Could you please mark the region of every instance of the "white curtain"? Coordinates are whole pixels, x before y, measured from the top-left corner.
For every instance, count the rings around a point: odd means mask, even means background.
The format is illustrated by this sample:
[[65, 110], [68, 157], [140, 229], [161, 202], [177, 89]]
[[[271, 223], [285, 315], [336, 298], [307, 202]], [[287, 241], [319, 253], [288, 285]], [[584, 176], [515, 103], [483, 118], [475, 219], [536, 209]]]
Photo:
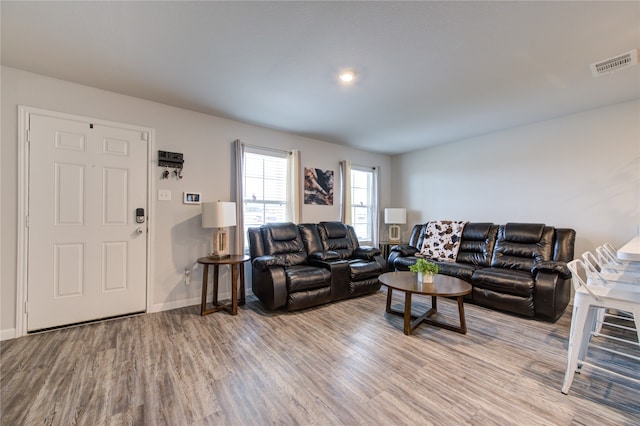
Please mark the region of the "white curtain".
[[373, 245], [377, 247], [379, 242], [379, 236], [380, 218], [381, 214], [379, 206], [380, 192], [380, 180], [379, 173], [380, 167], [378, 166], [373, 168], [373, 189], [372, 191], [374, 196], [372, 202], [372, 216], [373, 214], [372, 223], [372, 239]]
[[244, 163], [244, 144], [239, 140], [234, 141], [235, 147], [235, 164], [236, 168], [235, 172], [236, 198], [236, 233], [235, 237], [236, 253], [244, 253], [244, 217], [243, 213], [244, 209], [244, 193], [243, 189]]
[[340, 209], [340, 221], [346, 224], [352, 224], [352, 208], [351, 185], [351, 162], [348, 160], [340, 161], [341, 188]]
[[301, 195], [300, 156], [300, 150], [292, 150], [288, 152], [287, 171], [287, 203], [286, 220], [295, 223], [300, 223], [302, 206], [301, 205]]

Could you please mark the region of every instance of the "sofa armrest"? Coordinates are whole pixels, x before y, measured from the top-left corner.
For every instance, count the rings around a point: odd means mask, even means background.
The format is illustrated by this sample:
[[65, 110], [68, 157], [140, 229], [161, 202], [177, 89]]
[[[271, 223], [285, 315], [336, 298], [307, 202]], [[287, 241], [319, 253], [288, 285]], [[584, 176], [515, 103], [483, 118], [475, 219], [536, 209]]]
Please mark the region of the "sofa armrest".
[[391, 247], [390, 251], [393, 252], [399, 252], [401, 257], [411, 256], [415, 255], [419, 250], [416, 248], [412, 246], [404, 244], [398, 244], [400, 245], [395, 245]]
[[324, 261], [339, 260], [340, 256], [337, 252], [333, 251], [318, 251], [312, 253], [308, 256], [310, 260], [319, 260]]
[[565, 280], [571, 278], [571, 273], [565, 262], [553, 261], [543, 261], [538, 263], [532, 267], [531, 272], [533, 275], [537, 275], [540, 272], [555, 273], [559, 274], [560, 278]]
[[359, 246], [353, 253], [352, 257], [361, 259], [370, 260], [374, 259], [376, 255], [377, 256], [381, 254], [381, 250], [379, 248], [368, 246]]
[[539, 271], [536, 275], [536, 280], [534, 290], [534, 298], [535, 316], [543, 319], [550, 320], [555, 322], [563, 313], [568, 305], [571, 297], [571, 289], [572, 285], [570, 279], [562, 279], [557, 272], [551, 272]]
[[286, 266], [283, 260], [274, 256], [268, 255], [264, 255], [266, 256], [261, 256], [253, 259], [252, 263], [252, 267], [260, 271], [267, 271], [271, 267], [275, 266], [284, 267]]
[[287, 302], [288, 292], [286, 283], [287, 279], [285, 269], [281, 267], [274, 267], [261, 270], [256, 268], [256, 264], [254, 261], [252, 268], [252, 290], [254, 294], [265, 306], [268, 310], [274, 310], [286, 306]]

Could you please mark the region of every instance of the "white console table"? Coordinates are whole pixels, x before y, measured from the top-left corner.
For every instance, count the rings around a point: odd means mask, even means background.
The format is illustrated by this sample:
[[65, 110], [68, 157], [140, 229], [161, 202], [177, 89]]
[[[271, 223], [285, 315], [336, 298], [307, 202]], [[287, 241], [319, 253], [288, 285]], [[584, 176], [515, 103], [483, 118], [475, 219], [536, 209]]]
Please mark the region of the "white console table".
[[640, 262], [640, 234], [628, 242], [617, 251], [617, 255], [619, 259], [627, 261], [636, 261]]

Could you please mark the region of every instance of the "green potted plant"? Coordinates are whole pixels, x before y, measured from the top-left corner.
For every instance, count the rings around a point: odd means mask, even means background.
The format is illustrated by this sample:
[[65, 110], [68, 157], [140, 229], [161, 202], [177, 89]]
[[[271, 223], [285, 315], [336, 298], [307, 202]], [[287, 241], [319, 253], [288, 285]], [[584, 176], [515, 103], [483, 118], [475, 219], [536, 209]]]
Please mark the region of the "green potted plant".
[[433, 282], [433, 275], [438, 273], [438, 266], [434, 263], [427, 260], [423, 258], [418, 258], [415, 264], [410, 266], [409, 271], [418, 273], [418, 282], [428, 283]]

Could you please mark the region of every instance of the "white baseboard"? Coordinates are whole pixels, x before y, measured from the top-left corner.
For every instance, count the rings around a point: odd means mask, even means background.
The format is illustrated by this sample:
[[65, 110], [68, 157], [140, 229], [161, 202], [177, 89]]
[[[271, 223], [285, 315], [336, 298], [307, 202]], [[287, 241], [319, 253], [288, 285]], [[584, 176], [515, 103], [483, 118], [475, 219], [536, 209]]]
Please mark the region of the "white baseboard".
[[0, 330], [0, 341], [8, 340], [13, 339], [16, 337], [16, 329], [14, 328], [12, 329]]
[[[160, 312], [189, 306], [198, 305], [202, 302], [200, 296], [195, 298], [187, 299], [183, 300], [166, 302], [152, 305], [148, 313]], [[0, 341], [8, 340], [16, 338], [16, 328], [10, 329], [0, 330]], [[229, 291], [227, 294], [223, 293], [218, 296], [220, 300], [230, 299], [231, 295]], [[247, 295], [253, 294], [250, 289], [247, 289]]]
[[[166, 302], [152, 305], [148, 313], [152, 313], [175, 309], [196, 305], [200, 305], [201, 301], [200, 296], [195, 298], [187, 299], [182, 300]], [[219, 300], [225, 300], [231, 298], [231, 291], [219, 294]], [[253, 294], [250, 288], [246, 290], [246, 297]], [[212, 299], [208, 299], [208, 303], [210, 303]]]
[[183, 300], [166, 302], [152, 305], [148, 313], [152, 313], [165, 311], [195, 305], [200, 304], [202, 298], [198, 297], [198, 298], [185, 299]]

